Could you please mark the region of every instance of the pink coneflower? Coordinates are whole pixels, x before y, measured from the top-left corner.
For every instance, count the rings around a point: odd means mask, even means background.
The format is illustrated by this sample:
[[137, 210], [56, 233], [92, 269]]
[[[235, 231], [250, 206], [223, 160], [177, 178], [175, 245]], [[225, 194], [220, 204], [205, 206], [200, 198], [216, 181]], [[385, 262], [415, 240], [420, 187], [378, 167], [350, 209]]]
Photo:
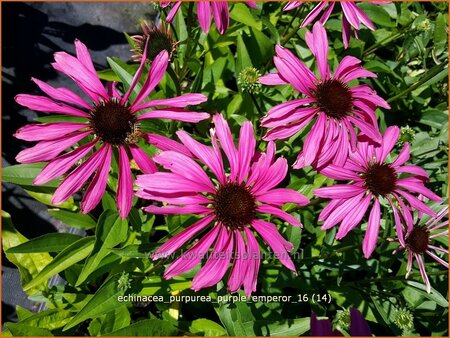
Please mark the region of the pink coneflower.
[[[228, 28], [229, 24], [229, 7], [227, 1], [197, 1], [197, 15], [200, 26], [205, 33], [208, 33], [211, 23], [211, 14], [212, 14], [218, 30], [220, 34], [224, 34]], [[173, 20], [183, 1], [177, 1], [173, 2], [169, 1], [161, 1], [161, 5], [163, 8], [167, 7], [173, 3], [173, 6], [170, 10], [166, 18], [166, 23], [171, 23]], [[256, 8], [256, 2], [249, 1], [245, 4], [253, 8]]]
[[135, 53], [132, 57], [135, 61], [140, 62], [142, 58], [145, 48], [147, 48], [146, 53], [147, 62], [151, 62], [161, 51], [166, 50], [169, 55], [169, 61], [171, 60], [177, 44], [174, 40], [170, 31], [170, 27], [166, 27], [165, 23], [161, 23], [159, 27], [153, 22], [150, 23], [144, 20], [141, 24], [143, 35], [135, 35], [131, 37], [135, 43], [135, 47], [131, 51]]
[[[194, 156], [194, 158], [172, 151], [165, 151], [155, 156], [153, 160], [171, 172], [161, 172], [138, 176], [136, 182], [139, 188], [136, 196], [168, 204], [161, 207], [151, 205], [144, 210], [156, 214], [197, 214], [201, 219], [164, 243], [153, 255], [153, 259], [165, 258], [179, 249], [187, 242], [202, 232], [201, 239], [165, 269], [164, 277], [168, 279], [181, 274], [195, 267], [213, 246], [212, 250], [206, 262], [193, 279], [192, 289], [197, 290], [217, 284], [224, 276], [232, 259], [233, 265], [228, 280], [228, 290], [234, 292], [243, 287], [248, 296], [255, 290], [260, 262], [260, 250], [254, 234], [254, 229], [271, 248], [280, 262], [290, 270], [295, 271], [295, 267], [288, 253], [294, 247], [280, 235], [275, 225], [266, 219], [271, 215], [277, 217], [295, 226], [301, 226], [300, 221], [280, 208], [286, 203], [295, 203], [302, 206], [308, 204], [308, 198], [293, 190], [282, 188], [275, 188], [286, 176], [288, 167], [286, 159], [282, 158], [275, 159], [275, 146], [273, 142], [269, 142], [266, 152], [255, 154], [256, 143], [252, 124], [245, 121], [240, 130], [239, 144], [236, 149], [228, 124], [220, 114], [213, 117], [215, 128], [211, 132], [213, 149], [196, 141], [183, 131], [177, 133], [181, 141]], [[221, 152], [217, 138], [231, 168], [229, 174], [225, 173]], [[212, 181], [200, 165], [205, 165], [215, 177]]]
[[[138, 144], [139, 139], [144, 139], [162, 149], [170, 149], [173, 142], [162, 136], [154, 134], [147, 134], [140, 130], [140, 121], [147, 119], [169, 119], [190, 122], [197, 122], [208, 118], [210, 114], [185, 111], [179, 108], [204, 102], [207, 98], [200, 94], [188, 94], [174, 98], [144, 101], [161, 80], [168, 65], [168, 51], [162, 51], [153, 61], [147, 77], [138, 94], [135, 89], [144, 69], [145, 56], [128, 90], [122, 97], [116, 89], [114, 84], [110, 84], [106, 90], [98, 78], [88, 51], [84, 44], [75, 40], [76, 58], [64, 52], [55, 53], [55, 61], [52, 65], [55, 69], [72, 78], [93, 103], [88, 102], [67, 88], [54, 88], [38, 79], [32, 79], [47, 96], [20, 94], [16, 96], [16, 101], [29, 109], [78, 117], [80, 122], [60, 122], [28, 125], [21, 128], [14, 134], [17, 138], [28, 141], [40, 141], [34, 147], [21, 151], [16, 158], [17, 162], [26, 163], [50, 161], [32, 183], [40, 185], [63, 175], [75, 165], [77, 167], [66, 176], [53, 195], [52, 204], [60, 204], [82, 188], [89, 178], [94, 175], [83, 197], [80, 210], [85, 213], [91, 211], [100, 201], [106, 187], [113, 151], [118, 156], [118, 168], [117, 207], [122, 218], [126, 217], [131, 209], [133, 194], [133, 181], [130, 165], [130, 157], [134, 159], [143, 173], [151, 173], [156, 171], [156, 167], [152, 160]], [[58, 156], [61, 152], [72, 147], [76, 149]], [[89, 157], [80, 165], [76, 165], [83, 157]], [[74, 146], [83, 139], [87, 140], [78, 147]], [[143, 111], [147, 112], [137, 115]]]
[[[341, 6], [343, 12], [342, 19], [342, 35], [344, 47], [348, 48], [350, 37], [351, 29], [353, 26], [355, 38], [358, 38], [357, 32], [360, 28], [361, 23], [370, 29], [375, 31], [375, 26], [366, 14], [354, 2], [348, 1], [341, 1], [338, 2]], [[302, 22], [301, 27], [305, 27], [314, 21], [320, 14], [323, 10], [323, 14], [319, 20], [320, 23], [324, 24], [329, 18], [336, 4], [334, 1], [321, 1], [315, 6]], [[296, 8], [304, 3], [299, 1], [294, 1], [289, 3], [282, 9], [286, 11]], [[383, 2], [374, 2], [378, 4]]]
[[425, 268], [423, 254], [427, 254], [436, 261], [448, 269], [448, 263], [438, 256], [436, 254], [437, 251], [448, 255], [448, 248], [439, 247], [431, 244], [431, 240], [448, 235], [448, 220], [442, 221], [443, 218], [448, 215], [448, 206], [445, 206], [436, 216], [432, 217], [422, 225], [421, 222], [422, 218], [418, 219], [410, 229], [403, 227], [404, 238], [404, 242], [398, 249], [405, 249], [408, 256], [406, 278], [410, 275], [412, 268], [414, 258], [416, 259], [423, 280], [426, 285], [428, 294], [431, 290], [430, 283]]
[[302, 168], [312, 164], [317, 170], [331, 163], [338, 165], [343, 165], [348, 156], [349, 144], [354, 148], [356, 144], [356, 136], [355, 127], [377, 142], [382, 141], [374, 111], [378, 107], [390, 108], [388, 104], [376, 94], [374, 90], [365, 84], [349, 87], [349, 81], [363, 77], [376, 77], [376, 75], [360, 66], [361, 61], [355, 57], [349, 56], [344, 57], [332, 76], [328, 64], [328, 42], [326, 32], [321, 23], [315, 23], [312, 33], [307, 31], [305, 38], [308, 46], [315, 57], [320, 76], [317, 76], [310, 70], [291, 52], [278, 44], [275, 49], [274, 63], [279, 73], [271, 73], [260, 78], [261, 83], [268, 85], [290, 84], [306, 97], [289, 101], [273, 107], [261, 121], [262, 126], [270, 128], [265, 136], [265, 140], [272, 140], [289, 138], [312, 123], [313, 125], [303, 144], [303, 149], [298, 156], [293, 168]]
[[[392, 126], [387, 128], [380, 145], [375, 145], [366, 139], [359, 140], [356, 152], [350, 152], [348, 161], [342, 166], [330, 165], [322, 171], [324, 175], [336, 180], [351, 180], [353, 184], [338, 184], [328, 187], [320, 188], [315, 190], [315, 196], [333, 199], [323, 210], [318, 219], [324, 222], [321, 229], [326, 230], [341, 222], [336, 238], [341, 239], [357, 226], [370, 206], [370, 212], [367, 228], [363, 242], [364, 257], [368, 258], [374, 250], [377, 242], [381, 216], [381, 202], [386, 201], [392, 208], [396, 222], [396, 229], [400, 242], [404, 245], [402, 225], [398, 220], [399, 213], [406, 222], [407, 229], [412, 230], [413, 222], [409, 207], [428, 214], [433, 215], [433, 211], [413, 194], [420, 194], [434, 201], [438, 201], [442, 199], [424, 186], [424, 182], [429, 178], [427, 174], [421, 167], [405, 164], [410, 155], [409, 144], [406, 143], [398, 156], [392, 163], [385, 161], [399, 138], [399, 127]], [[405, 173], [408, 177], [402, 177]]]

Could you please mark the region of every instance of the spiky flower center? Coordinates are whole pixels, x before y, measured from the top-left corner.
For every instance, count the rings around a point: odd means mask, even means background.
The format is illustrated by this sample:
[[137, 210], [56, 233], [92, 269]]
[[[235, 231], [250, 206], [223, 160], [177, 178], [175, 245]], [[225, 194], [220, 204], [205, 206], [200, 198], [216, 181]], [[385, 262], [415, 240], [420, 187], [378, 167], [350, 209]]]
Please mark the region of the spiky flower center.
[[254, 94], [258, 93], [262, 86], [262, 85], [259, 81], [259, 79], [261, 75], [257, 69], [253, 67], [246, 67], [239, 73], [237, 81], [239, 86], [241, 87], [243, 91], [250, 92], [248, 93]]
[[244, 185], [233, 182], [225, 184], [219, 187], [213, 199], [213, 203], [214, 211], [218, 221], [231, 229], [238, 229], [250, 223], [255, 217], [256, 209], [255, 198]]
[[428, 249], [429, 242], [430, 236], [429, 231], [425, 228], [415, 225], [413, 229], [409, 235], [405, 240], [406, 243], [412, 252], [416, 254], [420, 254], [425, 253]]
[[329, 79], [323, 81], [316, 86], [315, 96], [317, 101], [317, 105], [328, 117], [340, 120], [346, 117], [351, 111], [353, 107], [353, 101], [352, 94], [347, 85], [336, 79]]
[[130, 141], [130, 137], [138, 133], [138, 126], [136, 118], [132, 113], [130, 107], [126, 104], [121, 104], [119, 100], [112, 98], [107, 101], [103, 101], [93, 107], [90, 113], [91, 114], [90, 123], [93, 130], [97, 137], [98, 137], [104, 142], [114, 145], [118, 145], [128, 143], [136, 143], [134, 139]]
[[145, 37], [142, 41], [141, 51], [143, 51], [145, 44], [148, 38], [149, 41], [147, 45], [147, 59], [151, 61], [155, 59], [155, 58], [161, 51], [165, 50], [169, 53], [169, 59], [173, 52], [174, 46], [174, 42], [171, 36], [166, 32], [162, 31], [155, 27], [154, 29], [147, 31], [144, 36]]
[[364, 186], [376, 196], [384, 196], [388, 194], [393, 192], [396, 188], [397, 176], [394, 169], [388, 164], [380, 163], [375, 162], [369, 165], [365, 171], [362, 176], [364, 180]]

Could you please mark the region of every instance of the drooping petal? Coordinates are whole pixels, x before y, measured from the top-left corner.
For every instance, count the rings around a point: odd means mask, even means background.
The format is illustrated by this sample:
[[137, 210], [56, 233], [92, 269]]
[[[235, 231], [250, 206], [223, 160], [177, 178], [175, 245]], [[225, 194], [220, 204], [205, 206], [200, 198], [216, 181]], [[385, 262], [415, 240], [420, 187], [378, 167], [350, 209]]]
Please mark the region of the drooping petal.
[[224, 1], [212, 1], [211, 4], [213, 17], [216, 24], [218, 30], [220, 34], [224, 34], [224, 32], [228, 29], [229, 23], [229, 13], [228, 2]]
[[284, 239], [279, 233], [274, 224], [262, 220], [256, 219], [252, 221], [252, 226], [258, 233], [263, 239], [271, 248], [280, 262], [289, 269], [295, 272], [296, 270], [294, 265], [288, 253], [293, 249], [292, 244]]
[[151, 174], [157, 172], [157, 168], [154, 162], [145, 152], [145, 151], [138, 146], [133, 144], [128, 145], [131, 154], [136, 163], [143, 173], [147, 174]]
[[199, 1], [197, 4], [197, 15], [200, 26], [201, 27], [203, 32], [207, 33], [209, 30], [211, 22], [211, 5], [209, 1]]
[[119, 146], [119, 171], [118, 176], [117, 199], [116, 204], [121, 218], [126, 218], [131, 210], [133, 199], [133, 180], [128, 156], [126, 151], [123, 146]]
[[336, 239], [340, 240], [348, 234], [354, 227], [358, 225], [368, 208], [370, 203], [371, 198], [371, 194], [369, 194], [362, 199], [360, 204], [356, 205], [351, 214], [343, 220], [336, 235]]
[[194, 268], [205, 256], [211, 246], [216, 239], [219, 231], [221, 227], [215, 226], [191, 248], [180, 256], [167, 267], [164, 273], [164, 278], [169, 279], [184, 273]]
[[237, 230], [234, 233], [236, 240], [235, 239], [236, 246], [234, 252], [235, 255], [233, 267], [230, 273], [230, 276], [228, 280], [228, 290], [231, 292], [235, 292], [239, 290], [243, 283], [247, 272], [248, 262], [249, 259], [244, 241], [241, 232]]
[[56, 123], [30, 124], [17, 130], [14, 136], [19, 139], [29, 141], [33, 141], [50, 140], [58, 138], [90, 126], [87, 124], [81, 123], [61, 122]]
[[214, 216], [206, 216], [182, 231], [162, 244], [151, 256], [153, 260], [155, 260], [166, 257], [176, 251], [188, 241], [196, 235], [206, 227], [214, 220]]
[[425, 266], [421, 255], [415, 254], [414, 255], [418, 263], [420, 272], [423, 280], [425, 283], [427, 292], [430, 293], [431, 293], [431, 286], [429, 281], [428, 276], [426, 272]]
[[363, 252], [366, 259], [370, 257], [376, 246], [378, 238], [378, 234], [380, 225], [380, 204], [378, 199], [375, 199], [374, 204], [370, 213], [367, 229], [364, 236], [363, 245]]
[[327, 4], [330, 6], [334, 6], [334, 4], [323, 1], [321, 1], [313, 8], [305, 18], [301, 25], [301, 27], [305, 27], [315, 20], [320, 13]]
[[249, 297], [252, 292], [256, 291], [257, 280], [260, 264], [260, 251], [258, 243], [255, 237], [252, 232], [248, 227], [244, 227], [244, 231], [246, 236], [247, 242], [247, 248], [248, 260], [246, 273], [243, 280], [245, 294]]
[[110, 145], [105, 145], [104, 157], [98, 168], [96, 173], [92, 181], [89, 185], [85, 193], [81, 202], [81, 211], [84, 213], [88, 213], [96, 207], [100, 201], [105, 191], [109, 172], [111, 165], [112, 150]]
[[77, 148], [72, 151], [62, 155], [54, 159], [46, 165], [36, 178], [33, 180], [33, 184], [38, 185], [44, 184], [62, 175], [68, 171], [76, 162], [88, 154], [92, 149], [97, 142], [96, 140], [85, 144]]
[[91, 131], [87, 131], [83, 132], [76, 132], [69, 136], [64, 136], [48, 141], [41, 141], [34, 146], [30, 148], [23, 150], [16, 155], [16, 160], [21, 163], [31, 163], [43, 161], [48, 161], [58, 156], [61, 152], [77, 143], [91, 133]]
[[90, 157], [67, 176], [56, 190], [52, 198], [51, 203], [56, 205], [64, 202], [72, 195], [81, 189], [84, 184], [103, 161], [108, 152], [107, 145], [103, 145], [101, 148]]
[[217, 241], [213, 250], [206, 263], [195, 276], [192, 281], [191, 287], [195, 292], [203, 288], [215, 285], [222, 279], [229, 266], [232, 254], [234, 239], [231, 233], [229, 233], [226, 227], [222, 226]]

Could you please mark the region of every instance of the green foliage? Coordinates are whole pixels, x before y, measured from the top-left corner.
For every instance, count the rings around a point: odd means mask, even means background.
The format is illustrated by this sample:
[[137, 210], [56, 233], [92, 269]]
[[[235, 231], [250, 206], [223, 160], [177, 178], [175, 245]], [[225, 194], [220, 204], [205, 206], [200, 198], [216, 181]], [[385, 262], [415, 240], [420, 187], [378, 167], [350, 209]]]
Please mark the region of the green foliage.
[[[368, 261], [362, 256], [361, 246], [367, 224], [365, 220], [341, 241], [335, 239], [337, 229], [321, 230], [318, 218], [327, 201], [315, 197], [313, 190], [336, 183], [311, 169], [290, 170], [282, 185], [298, 191], [312, 200], [304, 209], [289, 203], [282, 208], [301, 221], [304, 228], [295, 228], [273, 218], [282, 236], [294, 245], [292, 255], [298, 274], [291, 273], [275, 259], [268, 258], [261, 261], [256, 296], [290, 296], [288, 301], [270, 301], [257, 299], [218, 302], [218, 296], [230, 295], [223, 283], [196, 293], [190, 290], [192, 278], [200, 267], [169, 280], [163, 279], [163, 271], [174, 258], [153, 261], [150, 255], [162, 244], [198, 220], [198, 215], [154, 216], [141, 211], [147, 203], [135, 198], [131, 214], [124, 220], [118, 216], [115, 199], [118, 176], [117, 154], [114, 153], [107, 189], [99, 206], [89, 214], [81, 214], [79, 200], [71, 198], [59, 206], [51, 205], [51, 196], [60, 183], [59, 179], [35, 187], [32, 182], [46, 163], [12, 165], [2, 169], [2, 182], [20, 185], [34, 199], [49, 207], [48, 214], [69, 226], [87, 231], [85, 237], [64, 233], [52, 233], [28, 240], [14, 228], [8, 213], [2, 212], [2, 243], [6, 258], [19, 269], [23, 288], [32, 300], [45, 303], [48, 309], [36, 314], [17, 307], [19, 323], [5, 323], [5, 335], [24, 336], [79, 335], [102, 336], [292, 336], [309, 335], [311, 312], [332, 319], [335, 328], [347, 334], [349, 307], [359, 308], [375, 335], [448, 335], [448, 273], [427, 256], [425, 265], [432, 287], [428, 294], [416, 263], [410, 276], [406, 281], [406, 257], [403, 251], [394, 252], [399, 244], [385, 239], [395, 237], [394, 214], [385, 211], [381, 225], [382, 233], [373, 256]], [[361, 59], [364, 67], [378, 76], [354, 84], [368, 84], [391, 105], [391, 109], [378, 109], [376, 113], [381, 131], [394, 124], [402, 128], [402, 138], [394, 149], [394, 157], [408, 141], [412, 152], [409, 163], [421, 166], [431, 176], [427, 186], [440, 196], [448, 195], [448, 4], [444, 2], [396, 2], [380, 5], [366, 2], [358, 5], [377, 26], [374, 31], [362, 27], [358, 32], [359, 40], [352, 37], [348, 50], [342, 44], [342, 13], [338, 4], [326, 24], [329, 43], [329, 60], [332, 70], [347, 54]], [[249, 72], [257, 77], [274, 71], [274, 46], [280, 44], [292, 51], [312, 70], [316, 70], [314, 59], [304, 40], [308, 28], [300, 28], [301, 23], [315, 4], [306, 3], [291, 12], [282, 11], [284, 3], [266, 2], [253, 9], [242, 3], [230, 3], [230, 28], [221, 36], [213, 23], [207, 35], [198, 26], [195, 3], [183, 3], [170, 28], [178, 44], [168, 72], [146, 100], [168, 98], [187, 93], [203, 93], [209, 101], [189, 109], [225, 115], [235, 138], [244, 120], [253, 122], [260, 150], [266, 149], [266, 143], [261, 140], [267, 130], [260, 126], [260, 120], [273, 106], [300, 97], [291, 86], [264, 86], [248, 77]], [[210, 120], [195, 124], [147, 120], [140, 125], [143, 132], [155, 133], [177, 140], [176, 131], [184, 128], [199, 142], [210, 144]], [[129, 89], [138, 65], [112, 56], [106, 59], [110, 67], [97, 73], [102, 80], [118, 82], [118, 90], [124, 93]], [[309, 132], [308, 127], [288, 139], [277, 141], [277, 154], [293, 164]], [[37, 122], [76, 121], [80, 118], [59, 115], [38, 117]], [[179, 302], [171, 296], [208, 296], [210, 301]], [[157, 148], [140, 140], [139, 146], [151, 157], [158, 152]], [[67, 284], [49, 287], [48, 280], [58, 273]], [[154, 297], [151, 301], [123, 300], [123, 296]], [[132, 102], [143, 85], [143, 76], [131, 93]], [[443, 236], [438, 242], [446, 248], [449, 239]], [[152, 64], [146, 64], [142, 73], [146, 75]], [[142, 173], [132, 164], [134, 176]], [[444, 205], [431, 204], [437, 212]], [[261, 242], [261, 250], [268, 252], [268, 246]], [[164, 19], [168, 11], [159, 7]]]

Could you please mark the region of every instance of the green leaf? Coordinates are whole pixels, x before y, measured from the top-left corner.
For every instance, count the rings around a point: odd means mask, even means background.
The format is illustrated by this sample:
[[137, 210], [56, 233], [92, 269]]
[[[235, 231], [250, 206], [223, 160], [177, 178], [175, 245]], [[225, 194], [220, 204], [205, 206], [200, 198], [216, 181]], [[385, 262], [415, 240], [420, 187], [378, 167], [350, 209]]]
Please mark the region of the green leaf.
[[280, 321], [272, 322], [264, 320], [259, 320], [255, 321], [254, 326], [255, 330], [255, 334], [259, 336], [300, 336], [307, 332], [310, 328], [310, 317], [304, 317], [306, 318], [288, 319]]
[[436, 55], [440, 55], [445, 49], [447, 45], [448, 41], [447, 42], [448, 37], [447, 30], [446, 32], [447, 26], [447, 18], [448, 16], [441, 13], [439, 13], [436, 19], [436, 21], [434, 33], [434, 47], [436, 51]]
[[237, 50], [236, 55], [237, 53], [236, 68], [236, 74], [239, 74], [243, 69], [247, 67], [251, 67], [252, 65], [251, 59], [246, 46], [243, 40], [242, 35], [238, 35], [237, 40]]
[[101, 217], [96, 230], [96, 238], [93, 250], [90, 254], [85, 263], [77, 281], [76, 286], [77, 286], [84, 282], [89, 275], [95, 270], [103, 258], [110, 253], [110, 249], [111, 249], [126, 239], [126, 236], [128, 228], [128, 224], [126, 220], [121, 219], [117, 213], [115, 213], [106, 217]]
[[408, 280], [406, 283], [407, 284], [413, 288], [414, 288], [416, 292], [429, 299], [435, 302], [439, 305], [446, 308], [448, 307], [448, 300], [444, 297], [436, 290], [433, 288], [431, 288], [431, 292], [429, 294], [426, 290], [426, 285], [413, 281]]
[[[44, 268], [48, 264], [53, 260], [50, 255], [46, 253], [22, 254], [7, 252], [10, 248], [15, 247], [28, 241], [26, 237], [19, 233], [15, 228], [8, 213], [2, 211], [2, 245], [7, 259], [17, 267], [21, 276], [21, 283], [24, 285], [34, 280]], [[35, 283], [35, 289], [29, 290], [29, 294], [35, 293], [37, 290], [45, 288], [45, 285], [39, 285], [42, 283]]]
[[[132, 67], [124, 63], [118, 58], [111, 58], [107, 57], [107, 61], [116, 75], [120, 78], [120, 80], [124, 85], [127, 90], [132, 83], [133, 77], [137, 70], [136, 65]], [[131, 102], [137, 96], [141, 89], [140, 83], [137, 83], [130, 96]]]
[[397, 26], [396, 25], [392, 20], [389, 14], [382, 6], [368, 3], [360, 3], [359, 6], [369, 17], [375, 24], [386, 27], [394, 28]]
[[200, 336], [198, 335], [205, 336], [225, 336], [226, 334], [226, 330], [220, 325], [215, 322], [208, 319], [200, 318], [202, 319], [197, 319], [193, 321], [192, 322], [189, 328], [189, 331], [195, 335]]
[[96, 292], [92, 298], [89, 301], [71, 321], [64, 327], [63, 331], [65, 331], [88, 319], [96, 318], [112, 311], [116, 308], [124, 304], [118, 300], [119, 296], [123, 296], [126, 291], [127, 290], [118, 288], [118, 281], [121, 275], [122, 274], [116, 274], [108, 279]]
[[[5, 323], [5, 327], [11, 332], [13, 336], [32, 336], [36, 337], [45, 336], [53, 336], [53, 334], [48, 330], [31, 326], [25, 325], [21, 323]], [[3, 331], [2, 334], [3, 336]]]
[[7, 253], [25, 253], [48, 252], [57, 252], [61, 251], [69, 245], [73, 243], [81, 238], [81, 236], [73, 234], [67, 233], [49, 233], [30, 240], [24, 243], [14, 247], [7, 250]]
[[126, 305], [121, 305], [123, 306], [118, 307], [112, 311], [101, 317], [95, 318], [90, 324], [88, 328], [89, 332], [91, 336], [104, 335], [130, 325], [131, 318], [130, 317], [130, 313]]
[[105, 69], [103, 70], [97, 71], [97, 73], [98, 77], [102, 80], [108, 81], [112, 81], [121, 82], [121, 80], [119, 76], [111, 69]]
[[234, 3], [234, 5], [231, 11], [230, 12], [230, 18], [236, 21], [244, 24], [247, 26], [253, 27], [259, 30], [263, 29], [262, 28], [262, 23], [255, 20], [255, 19], [250, 10], [248, 6], [242, 3]]
[[[46, 205], [54, 207], [55, 206], [51, 201], [54, 193], [53, 188], [50, 192], [47, 188], [39, 186], [38, 187], [34, 186], [32, 187], [26, 188], [24, 187], [25, 191], [33, 198], [39, 202], [40, 202]], [[76, 209], [76, 205], [75, 207], [73, 196], [67, 199], [67, 200], [60, 204], [59, 203], [57, 207], [65, 209], [72, 210]]]
[[21, 321], [21, 324], [44, 329], [51, 330], [57, 329], [63, 327], [69, 321], [73, 314], [69, 311], [60, 309], [50, 309], [35, 314], [32, 316], [26, 318], [25, 320]]
[[96, 223], [94, 219], [93, 219], [88, 215], [77, 212], [68, 211], [68, 210], [53, 209], [49, 209], [48, 211], [50, 215], [58, 219], [68, 225], [75, 228], [82, 229], [92, 229], [96, 227]]
[[[33, 186], [33, 181], [38, 175], [41, 171], [45, 165], [45, 163], [35, 163], [31, 164], [20, 164], [2, 168], [2, 182], [14, 183], [23, 186]], [[43, 185], [40, 185], [40, 187], [56, 187], [60, 184], [58, 180], [53, 180]]]
[[71, 246], [67, 247], [56, 256], [34, 279], [29, 282], [24, 286], [24, 290], [30, 289], [41, 283], [45, 282], [52, 276], [57, 274], [78, 262], [87, 257], [92, 250], [94, 243], [94, 237], [86, 237], [74, 242]]
[[156, 319], [147, 319], [135, 323], [129, 326], [113, 332], [109, 333], [108, 336], [149, 336], [173, 336], [177, 334], [177, 330], [172, 324], [167, 321]]
[[250, 309], [246, 303], [240, 302], [235, 302], [237, 303], [220, 304], [216, 311], [229, 336], [250, 336], [255, 335], [253, 328], [253, 323], [255, 319]]
[[151, 252], [159, 245], [155, 243], [152, 243], [148, 244], [134, 244], [130, 245], [120, 248], [114, 248], [110, 250], [113, 253], [121, 257], [138, 258], [148, 259], [151, 253]]

